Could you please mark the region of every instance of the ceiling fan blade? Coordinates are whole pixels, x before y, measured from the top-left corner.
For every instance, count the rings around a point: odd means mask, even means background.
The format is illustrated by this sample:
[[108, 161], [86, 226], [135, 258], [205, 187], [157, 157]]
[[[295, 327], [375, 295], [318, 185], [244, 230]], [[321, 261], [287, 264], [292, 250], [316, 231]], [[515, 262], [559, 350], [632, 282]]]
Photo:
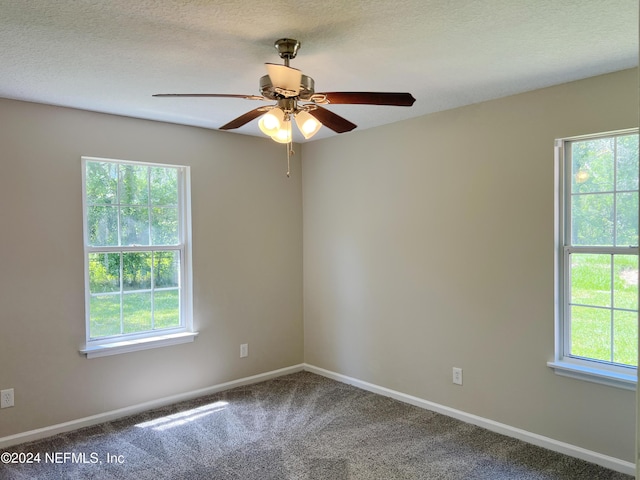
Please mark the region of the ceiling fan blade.
[[229, 94], [155, 94], [151, 96], [158, 97], [211, 97], [234, 98], [240, 98], [252, 100], [268, 100], [261, 96], [251, 95]]
[[218, 129], [223, 130], [229, 130], [238, 128], [242, 126], [265, 113], [264, 107], [260, 107], [246, 113], [222, 126]]
[[318, 120], [325, 126], [338, 133], [344, 133], [354, 129], [358, 126], [348, 120], [338, 115], [331, 111], [316, 105], [317, 108], [308, 110], [309, 115], [310, 114]]
[[409, 93], [385, 92], [328, 92], [315, 94], [325, 96], [329, 104], [359, 104], [378, 105], [401, 106], [412, 106], [416, 99]]
[[298, 95], [301, 87], [302, 73], [300, 70], [285, 65], [266, 63], [268, 75], [274, 88], [281, 90], [280, 93], [286, 97], [294, 97]]

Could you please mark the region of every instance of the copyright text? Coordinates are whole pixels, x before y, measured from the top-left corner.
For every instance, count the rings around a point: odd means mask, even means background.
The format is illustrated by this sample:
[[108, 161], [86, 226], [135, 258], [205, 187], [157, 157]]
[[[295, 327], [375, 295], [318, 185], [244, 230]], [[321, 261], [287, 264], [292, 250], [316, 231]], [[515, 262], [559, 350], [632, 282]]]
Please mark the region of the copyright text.
[[37, 463], [58, 464], [121, 464], [125, 463], [125, 459], [123, 455], [107, 453], [87, 452], [47, 452], [43, 453], [39, 452], [35, 453], [29, 452], [4, 452], [0, 454], [0, 463], [5, 464], [33, 464]]

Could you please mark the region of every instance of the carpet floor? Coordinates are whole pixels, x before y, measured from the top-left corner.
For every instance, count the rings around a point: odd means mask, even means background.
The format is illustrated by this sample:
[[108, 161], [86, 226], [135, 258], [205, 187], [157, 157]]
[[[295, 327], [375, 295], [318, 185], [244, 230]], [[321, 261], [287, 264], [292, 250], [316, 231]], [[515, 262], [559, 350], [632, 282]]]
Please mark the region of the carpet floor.
[[4, 461], [7, 453], [17, 460], [31, 459], [33, 463], [0, 463], [0, 478], [4, 480], [40, 479], [45, 480], [80, 479], [119, 480], [123, 479], [290, 480], [297, 479], [358, 480], [434, 479], [451, 480], [555, 480], [559, 479], [610, 480], [633, 480], [630, 476], [519, 441], [451, 418], [307, 372], [300, 372], [157, 409], [133, 416], [13, 447], [0, 452]]

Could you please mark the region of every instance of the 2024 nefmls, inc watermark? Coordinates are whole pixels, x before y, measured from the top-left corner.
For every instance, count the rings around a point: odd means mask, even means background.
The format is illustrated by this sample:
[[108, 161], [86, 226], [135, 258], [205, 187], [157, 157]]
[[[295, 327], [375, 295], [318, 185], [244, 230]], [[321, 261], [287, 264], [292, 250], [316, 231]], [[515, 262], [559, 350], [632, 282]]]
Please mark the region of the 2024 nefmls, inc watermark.
[[35, 453], [29, 452], [3, 452], [0, 456], [0, 463], [5, 464], [34, 464], [38, 463], [55, 464], [92, 464], [96, 465], [107, 464], [124, 464], [125, 460], [124, 456], [110, 453], [86, 452], [47, 452], [43, 453], [39, 452]]

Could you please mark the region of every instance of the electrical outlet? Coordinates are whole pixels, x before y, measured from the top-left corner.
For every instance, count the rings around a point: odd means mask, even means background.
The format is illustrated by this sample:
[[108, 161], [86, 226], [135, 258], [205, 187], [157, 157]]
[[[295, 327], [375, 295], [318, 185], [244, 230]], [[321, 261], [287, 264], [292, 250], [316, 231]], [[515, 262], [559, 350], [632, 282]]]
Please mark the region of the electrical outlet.
[[248, 356], [248, 344], [241, 344], [240, 347], [240, 357], [243, 358]]
[[13, 388], [11, 389], [1, 390], [0, 393], [0, 408], [4, 408], [13, 407], [14, 405], [14, 390]]
[[453, 383], [457, 385], [462, 385], [463, 383], [463, 376], [462, 378], [463, 373], [462, 369], [457, 367], [453, 367]]

